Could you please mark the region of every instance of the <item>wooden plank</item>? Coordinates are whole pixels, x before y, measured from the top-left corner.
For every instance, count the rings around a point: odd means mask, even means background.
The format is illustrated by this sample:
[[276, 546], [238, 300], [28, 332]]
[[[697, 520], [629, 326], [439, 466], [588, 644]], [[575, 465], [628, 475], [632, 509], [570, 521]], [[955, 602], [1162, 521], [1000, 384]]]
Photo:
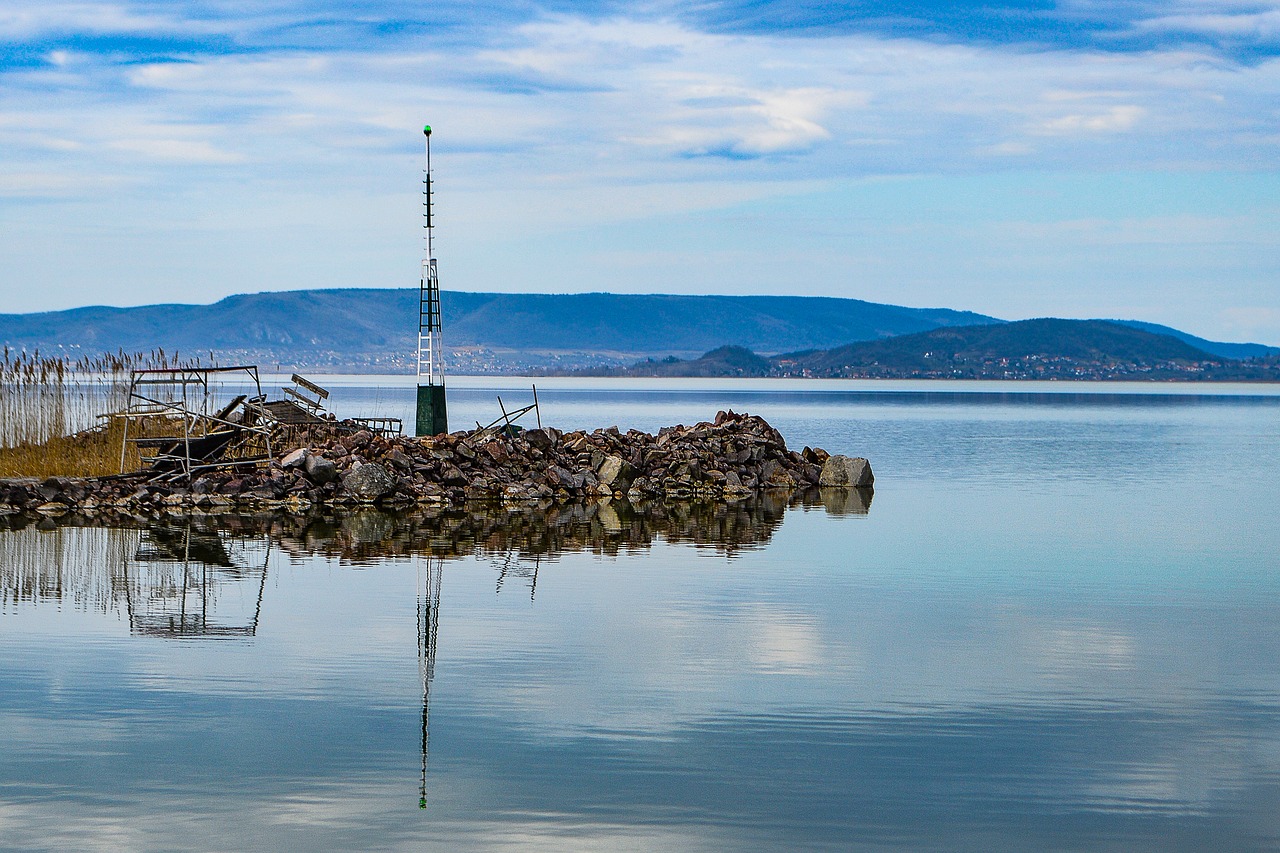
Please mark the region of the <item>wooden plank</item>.
[[294, 383], [303, 387], [309, 390], [315, 394], [322, 400], [327, 399], [330, 392], [297, 374], [293, 374], [291, 378]]
[[291, 398], [303, 407], [314, 412], [322, 407], [319, 400], [314, 399], [291, 388], [285, 388], [283, 391], [285, 396]]

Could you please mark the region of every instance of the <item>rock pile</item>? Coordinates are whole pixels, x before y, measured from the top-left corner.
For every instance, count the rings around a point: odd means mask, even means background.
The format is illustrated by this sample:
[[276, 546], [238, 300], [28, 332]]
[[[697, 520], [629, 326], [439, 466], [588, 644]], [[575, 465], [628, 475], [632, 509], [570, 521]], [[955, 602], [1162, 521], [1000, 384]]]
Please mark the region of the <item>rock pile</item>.
[[656, 435], [615, 428], [563, 433], [553, 428], [529, 429], [513, 436], [476, 431], [421, 438], [380, 436], [366, 430], [345, 433], [338, 425], [308, 435], [305, 446], [290, 448], [265, 470], [211, 471], [188, 483], [148, 483], [135, 479], [0, 481], [0, 508], [57, 512], [115, 507], [179, 508], [193, 506], [218, 512], [243, 505], [298, 510], [317, 504], [440, 504], [485, 499], [521, 502], [586, 498], [734, 500], [768, 490], [791, 490], [817, 485], [870, 486], [873, 478], [866, 460], [831, 455], [820, 449], [788, 450], [782, 436], [761, 417], [720, 411], [712, 422], [662, 428]]

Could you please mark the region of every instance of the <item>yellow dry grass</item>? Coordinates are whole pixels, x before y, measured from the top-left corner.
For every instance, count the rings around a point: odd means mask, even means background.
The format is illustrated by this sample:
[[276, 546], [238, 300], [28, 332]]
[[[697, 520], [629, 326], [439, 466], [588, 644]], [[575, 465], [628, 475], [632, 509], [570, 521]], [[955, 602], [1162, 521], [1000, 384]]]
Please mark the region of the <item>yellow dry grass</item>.
[[[25, 443], [13, 448], [0, 448], [0, 478], [65, 476], [84, 477], [103, 476], [120, 472], [121, 428], [117, 427], [82, 435], [57, 437], [40, 444]], [[126, 451], [126, 470], [136, 470], [139, 464], [137, 449], [131, 446]]]

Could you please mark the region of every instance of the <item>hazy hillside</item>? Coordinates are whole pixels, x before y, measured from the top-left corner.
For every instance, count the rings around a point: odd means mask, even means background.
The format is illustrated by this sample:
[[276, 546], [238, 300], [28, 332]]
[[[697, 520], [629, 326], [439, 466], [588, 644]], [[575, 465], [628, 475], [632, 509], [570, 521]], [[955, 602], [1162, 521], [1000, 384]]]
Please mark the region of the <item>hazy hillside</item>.
[[821, 378], [1042, 379], [1159, 379], [1280, 380], [1280, 356], [1250, 362], [1226, 359], [1193, 347], [1174, 336], [1154, 333], [1109, 321], [1084, 321], [1047, 318], [998, 324], [945, 328], [821, 350], [809, 350], [765, 358], [740, 347], [721, 347], [693, 360], [646, 359], [625, 367], [583, 371], [596, 375], [703, 377], [707, 376], [801, 376]]
[[[939, 327], [1000, 321], [970, 312], [899, 307], [849, 299], [755, 296], [748, 297], [591, 294], [560, 295], [445, 292], [441, 295], [447, 347], [486, 347], [494, 349], [615, 353], [633, 355], [695, 354], [729, 343], [768, 353], [822, 347]], [[210, 305], [158, 305], [124, 309], [94, 307], [39, 314], [0, 315], [0, 342], [11, 346], [52, 350], [62, 343], [93, 352], [163, 348], [195, 353], [208, 350], [268, 353], [278, 359], [283, 355], [376, 353], [407, 358], [416, 346], [417, 290], [348, 289], [236, 295]]]
[[673, 357], [658, 360], [648, 359], [627, 367], [608, 370], [590, 371], [596, 375], [616, 375], [658, 377], [759, 377], [771, 375], [775, 368], [773, 362], [742, 347], [726, 346], [708, 352], [697, 358], [689, 360], [680, 360]]
[[855, 365], [891, 364], [904, 369], [930, 369], [943, 362], [967, 362], [1029, 357], [1100, 361], [1149, 361], [1179, 359], [1195, 361], [1210, 358], [1209, 354], [1171, 336], [1159, 335], [1106, 321], [1087, 321], [1044, 318], [997, 325], [940, 329], [884, 340], [852, 344], [820, 352], [791, 354], [793, 361], [815, 370]]
[[846, 299], [810, 297], [630, 295], [596, 293], [569, 295], [459, 294], [443, 295], [447, 342], [513, 348], [582, 349], [645, 353], [699, 353], [721, 345], [738, 345], [760, 352], [775, 353], [803, 347], [824, 347], [947, 326], [1001, 322], [993, 317], [946, 309], [917, 309]]
[[901, 378], [1126, 379], [1276, 379], [1273, 369], [1212, 355], [1170, 335], [1157, 334], [1113, 322], [1069, 320], [1046, 318], [991, 325], [940, 329], [882, 340], [857, 343], [832, 349], [788, 354], [773, 359], [776, 375], [792, 375]]
[[1256, 343], [1237, 343], [1212, 341], [1163, 325], [1135, 320], [1111, 320], [1114, 322], [1157, 334], [1170, 335], [1208, 353], [1230, 359], [1240, 359], [1261, 358], [1280, 354], [1280, 347], [1274, 347]]
[[[1280, 350], [1256, 344], [1217, 343], [1142, 321], [1084, 321], [1042, 320], [1011, 323], [970, 312], [902, 307], [850, 299], [792, 296], [703, 296], [592, 294], [490, 294], [447, 291], [441, 295], [450, 372], [561, 372], [585, 369], [605, 371], [646, 359], [648, 376], [691, 370], [697, 375], [758, 375], [783, 369], [754, 360], [761, 354], [792, 353], [790, 361], [826, 375], [847, 366], [892, 365], [892, 371], [936, 371], [944, 359], [964, 362], [1029, 354], [1076, 359], [1156, 359], [1263, 356]], [[58, 312], [0, 316], [0, 345], [51, 352], [66, 346], [73, 353], [162, 348], [196, 356], [213, 350], [221, 361], [249, 361], [269, 367], [287, 366], [320, 371], [362, 370], [393, 373], [411, 370], [416, 346], [417, 289], [345, 289], [235, 295], [210, 305], [156, 305], [133, 308], [90, 307]], [[712, 351], [695, 366], [677, 360]]]

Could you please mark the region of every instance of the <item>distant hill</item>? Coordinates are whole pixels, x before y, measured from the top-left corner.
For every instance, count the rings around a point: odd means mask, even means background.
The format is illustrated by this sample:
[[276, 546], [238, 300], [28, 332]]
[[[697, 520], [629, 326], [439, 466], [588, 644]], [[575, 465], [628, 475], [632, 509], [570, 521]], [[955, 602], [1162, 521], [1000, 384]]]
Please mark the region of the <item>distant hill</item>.
[[[926, 330], [942, 326], [1002, 322], [973, 312], [900, 307], [849, 299], [772, 296], [702, 296], [591, 294], [490, 294], [445, 291], [442, 300], [445, 343], [449, 348], [487, 348], [498, 351], [596, 353], [628, 356], [697, 354], [729, 343], [768, 353], [819, 347]], [[378, 359], [400, 359], [407, 365], [416, 346], [417, 289], [344, 289], [234, 295], [211, 305], [156, 305], [131, 308], [93, 307], [37, 314], [0, 315], [0, 342], [11, 347], [52, 351], [61, 345], [95, 353], [119, 349], [233, 353], [264, 360], [338, 365], [376, 363]]]
[[773, 362], [742, 347], [726, 346], [708, 352], [696, 359], [681, 360], [671, 356], [661, 360], [647, 359], [629, 367], [591, 371], [596, 375], [618, 375], [656, 377], [670, 376], [689, 377], [758, 377], [771, 375], [775, 368]]
[[1226, 358], [1239, 360], [1280, 355], [1280, 348], [1254, 343], [1235, 343], [1210, 341], [1164, 325], [1135, 320], [1111, 320], [1114, 322], [1157, 334], [1170, 335], [1208, 353]]
[[880, 340], [859, 342], [829, 349], [789, 353], [767, 359], [767, 369], [748, 351], [733, 352], [730, 365], [723, 349], [691, 361], [638, 362], [624, 372], [629, 375], [704, 376], [717, 365], [723, 366], [721, 375], [793, 376], [882, 378], [1045, 379], [1175, 379], [1280, 380], [1280, 356], [1257, 362], [1241, 362], [1208, 353], [1174, 337], [1108, 321], [1046, 318], [998, 324], [943, 328]]
[[856, 343], [823, 351], [791, 354], [782, 358], [813, 371], [825, 372], [855, 368], [870, 369], [889, 366], [898, 371], [929, 372], [954, 370], [1007, 360], [1042, 362], [1055, 359], [1094, 363], [1137, 363], [1181, 360], [1193, 363], [1215, 357], [1171, 336], [1157, 334], [1106, 321], [1074, 320], [1043, 318], [996, 325], [941, 329], [879, 341]]
[[[896, 306], [851, 299], [793, 296], [705, 296], [589, 294], [502, 294], [444, 291], [442, 301], [448, 371], [458, 373], [606, 371], [642, 360], [651, 362], [648, 375], [672, 375], [661, 371], [696, 370], [701, 375], [751, 375], [784, 369], [751, 361], [761, 355], [808, 352], [805, 370], [830, 372], [846, 364], [893, 363], [893, 370], [932, 370], [939, 363], [935, 354], [927, 364], [905, 350], [921, 333], [965, 327], [964, 338], [976, 347], [989, 338], [989, 351], [1023, 350], [1033, 342], [1010, 337], [1031, 334], [1032, 327], [966, 311]], [[412, 370], [416, 341], [417, 289], [313, 290], [236, 295], [210, 305], [156, 305], [127, 308], [93, 307], [37, 314], [0, 314], [0, 344], [19, 349], [93, 354], [161, 348], [193, 356], [214, 352], [221, 362], [238, 361], [319, 371], [406, 372]], [[1124, 331], [1162, 334], [1218, 358], [1263, 357], [1280, 349], [1254, 344], [1217, 343], [1142, 321], [1051, 321], [1104, 324], [1113, 338]], [[1081, 358], [1086, 337], [1095, 347], [1120, 345], [1093, 327], [1088, 336], [1076, 339], [1064, 331], [1037, 344], [1039, 354]], [[708, 352], [695, 367], [664, 366], [666, 358], [686, 359]], [[922, 340], [939, 352], [950, 346], [944, 338]], [[884, 341], [883, 349], [855, 350], [849, 346]], [[1057, 353], [1054, 346], [1076, 347]]]

